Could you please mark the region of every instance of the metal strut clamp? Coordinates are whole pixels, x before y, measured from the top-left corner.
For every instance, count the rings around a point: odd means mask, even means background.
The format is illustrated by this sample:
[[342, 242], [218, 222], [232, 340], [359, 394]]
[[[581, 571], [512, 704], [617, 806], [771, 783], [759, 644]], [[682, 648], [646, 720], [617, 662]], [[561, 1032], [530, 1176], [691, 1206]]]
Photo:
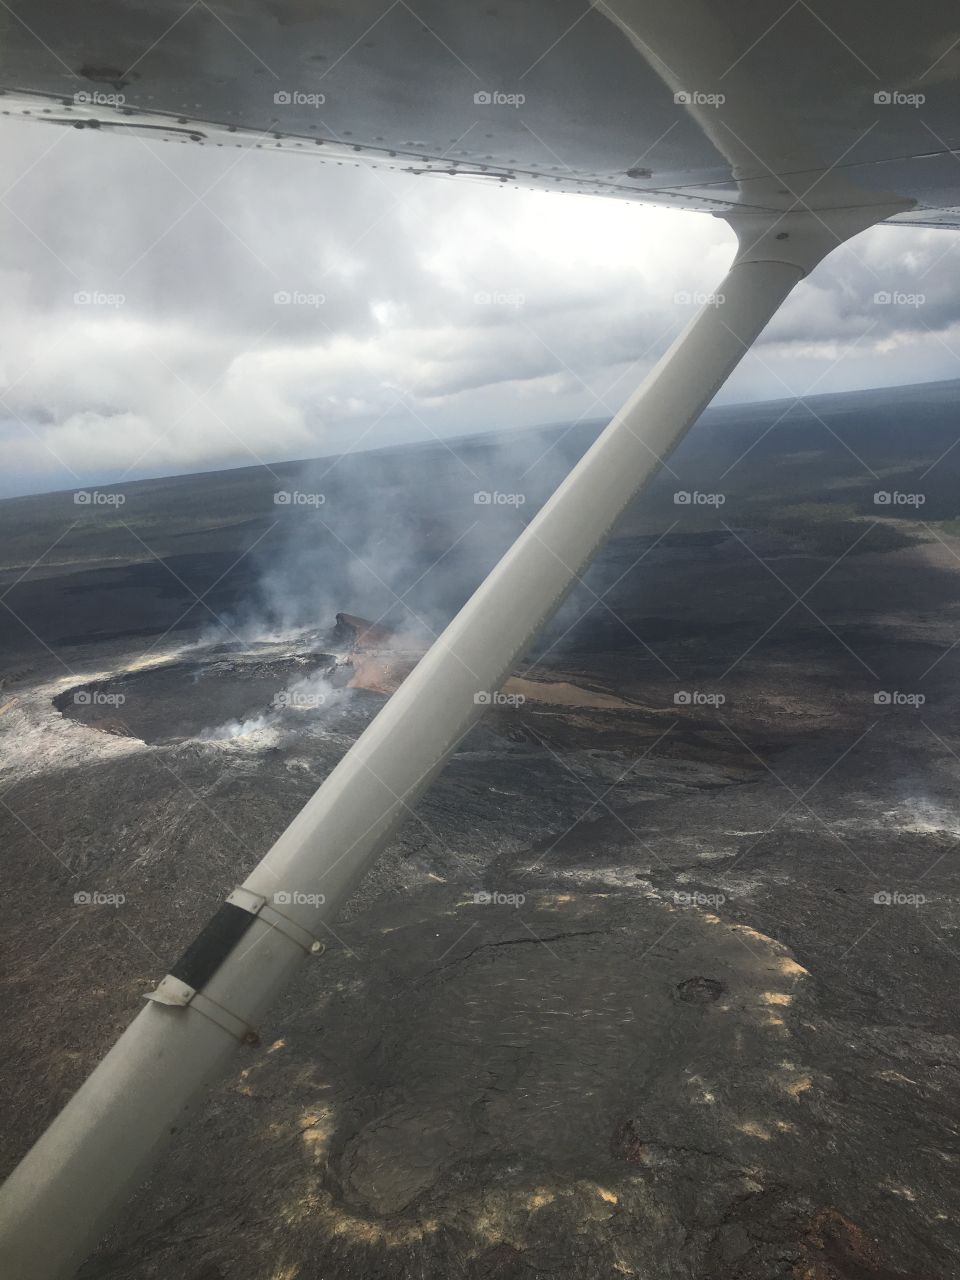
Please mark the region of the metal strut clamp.
[[146, 999], [169, 1006], [193, 1008], [244, 1044], [255, 1044], [260, 1041], [256, 1030], [241, 1018], [205, 995], [202, 989], [256, 918], [281, 932], [309, 955], [317, 955], [323, 952], [324, 944], [271, 906], [266, 898], [241, 887], [234, 890], [154, 991], [147, 994]]
[[308, 931], [290, 920], [271, 905], [265, 897], [239, 886], [230, 894], [226, 902], [247, 911], [277, 929], [311, 955], [318, 955], [324, 951], [324, 944]]

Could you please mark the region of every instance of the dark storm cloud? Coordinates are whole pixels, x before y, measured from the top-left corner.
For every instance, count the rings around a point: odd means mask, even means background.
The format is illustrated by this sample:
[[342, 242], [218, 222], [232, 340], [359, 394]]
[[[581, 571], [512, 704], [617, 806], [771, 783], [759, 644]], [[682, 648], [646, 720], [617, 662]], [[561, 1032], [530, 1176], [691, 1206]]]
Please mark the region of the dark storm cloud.
[[[732, 255], [733, 235], [717, 220], [577, 197], [562, 197], [328, 165], [284, 153], [207, 148], [7, 121], [0, 128], [9, 186], [0, 204], [4, 407], [0, 438], [8, 462], [5, 491], [16, 492], [294, 457], [412, 438], [611, 414], [693, 313], [683, 296], [716, 287]], [[956, 375], [953, 233], [880, 228], [837, 251], [794, 296], [729, 386], [725, 398], [755, 398], [846, 386]]]

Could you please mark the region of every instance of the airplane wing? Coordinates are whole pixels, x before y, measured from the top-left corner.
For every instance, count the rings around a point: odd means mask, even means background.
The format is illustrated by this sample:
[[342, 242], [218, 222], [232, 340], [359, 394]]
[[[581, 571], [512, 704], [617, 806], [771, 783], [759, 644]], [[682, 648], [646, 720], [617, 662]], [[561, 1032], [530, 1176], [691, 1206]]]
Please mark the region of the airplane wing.
[[425, 0], [238, 0], [225, 5], [196, 0], [104, 0], [94, 5], [39, 0], [0, 7], [0, 80], [7, 112], [70, 128], [127, 131], [177, 144], [297, 151], [333, 164], [373, 165], [447, 178], [600, 195], [723, 214], [735, 207], [779, 208], [827, 170], [830, 189], [845, 181], [886, 201], [893, 192], [916, 203], [891, 221], [929, 226], [960, 226], [960, 119], [953, 85], [960, 69], [960, 13], [944, 0], [904, 6], [899, 0], [848, 0], [841, 6], [798, 0], [663, 3], [653, 0], [516, 0], [508, 5]]

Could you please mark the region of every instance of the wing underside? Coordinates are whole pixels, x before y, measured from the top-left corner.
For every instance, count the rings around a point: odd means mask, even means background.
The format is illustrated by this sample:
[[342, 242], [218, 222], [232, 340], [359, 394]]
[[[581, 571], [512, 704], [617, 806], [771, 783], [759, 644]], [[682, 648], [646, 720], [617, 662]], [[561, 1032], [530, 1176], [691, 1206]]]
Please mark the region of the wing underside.
[[894, 221], [929, 226], [960, 226], [960, 117], [954, 85], [960, 70], [960, 16], [940, 0], [909, 8], [894, 0], [848, 0], [839, 13], [796, 2], [668, 5], [661, 0], [522, 0], [507, 7], [426, 0], [378, 0], [237, 0], [229, 5], [163, 0], [81, 6], [59, 0], [39, 0], [28, 11], [0, 10], [0, 74], [5, 112], [71, 128], [130, 133], [175, 144], [291, 150], [335, 164], [373, 165], [467, 181], [595, 194], [721, 214], [737, 206], [764, 210], [815, 198], [824, 207], [846, 202], [845, 189], [856, 189], [879, 202], [895, 195], [916, 203]]

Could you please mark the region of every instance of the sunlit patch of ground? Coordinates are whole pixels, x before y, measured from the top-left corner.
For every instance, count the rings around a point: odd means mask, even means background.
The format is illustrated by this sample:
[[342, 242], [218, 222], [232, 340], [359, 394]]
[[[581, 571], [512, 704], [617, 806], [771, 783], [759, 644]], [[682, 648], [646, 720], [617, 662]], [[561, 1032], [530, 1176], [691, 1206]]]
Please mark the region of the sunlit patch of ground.
[[[714, 1162], [735, 1185], [771, 1174], [797, 1141], [793, 1110], [816, 1076], [799, 1061], [786, 1020], [807, 973], [776, 940], [711, 914], [646, 899], [628, 930], [605, 915], [616, 895], [555, 891], [530, 894], [521, 908], [481, 906], [449, 889], [450, 905], [437, 898], [428, 914], [410, 908], [377, 930], [386, 950], [366, 962], [410, 971], [409, 997], [400, 1008], [379, 996], [367, 1011], [375, 1053], [376, 1090], [359, 1124], [336, 1101], [345, 1088], [348, 1098], [372, 1069], [364, 1043], [350, 1047], [338, 1034], [338, 1018], [347, 1008], [335, 997], [324, 1014], [324, 1060], [340, 1063], [323, 1087], [331, 1101], [303, 1108], [297, 1126], [304, 1153], [322, 1182], [299, 1181], [281, 1216], [313, 1257], [322, 1257], [333, 1242], [391, 1253], [454, 1232], [466, 1257], [479, 1260], [494, 1249], [543, 1260], [556, 1215], [622, 1274], [641, 1274], [650, 1239], [624, 1236], [608, 1256], [610, 1217], [623, 1211], [648, 1223], [655, 1236], [666, 1228], [669, 1199], [690, 1173], [689, 1160]], [[260, 1087], [285, 1093], [283, 1082], [264, 1073], [296, 1071], [304, 1046], [298, 1034], [264, 1066]], [[658, 1191], [637, 1174], [657, 1169]], [[770, 1007], [784, 1015], [776, 1028], [766, 1021]], [[368, 974], [370, 994], [382, 988], [376, 972]]]

